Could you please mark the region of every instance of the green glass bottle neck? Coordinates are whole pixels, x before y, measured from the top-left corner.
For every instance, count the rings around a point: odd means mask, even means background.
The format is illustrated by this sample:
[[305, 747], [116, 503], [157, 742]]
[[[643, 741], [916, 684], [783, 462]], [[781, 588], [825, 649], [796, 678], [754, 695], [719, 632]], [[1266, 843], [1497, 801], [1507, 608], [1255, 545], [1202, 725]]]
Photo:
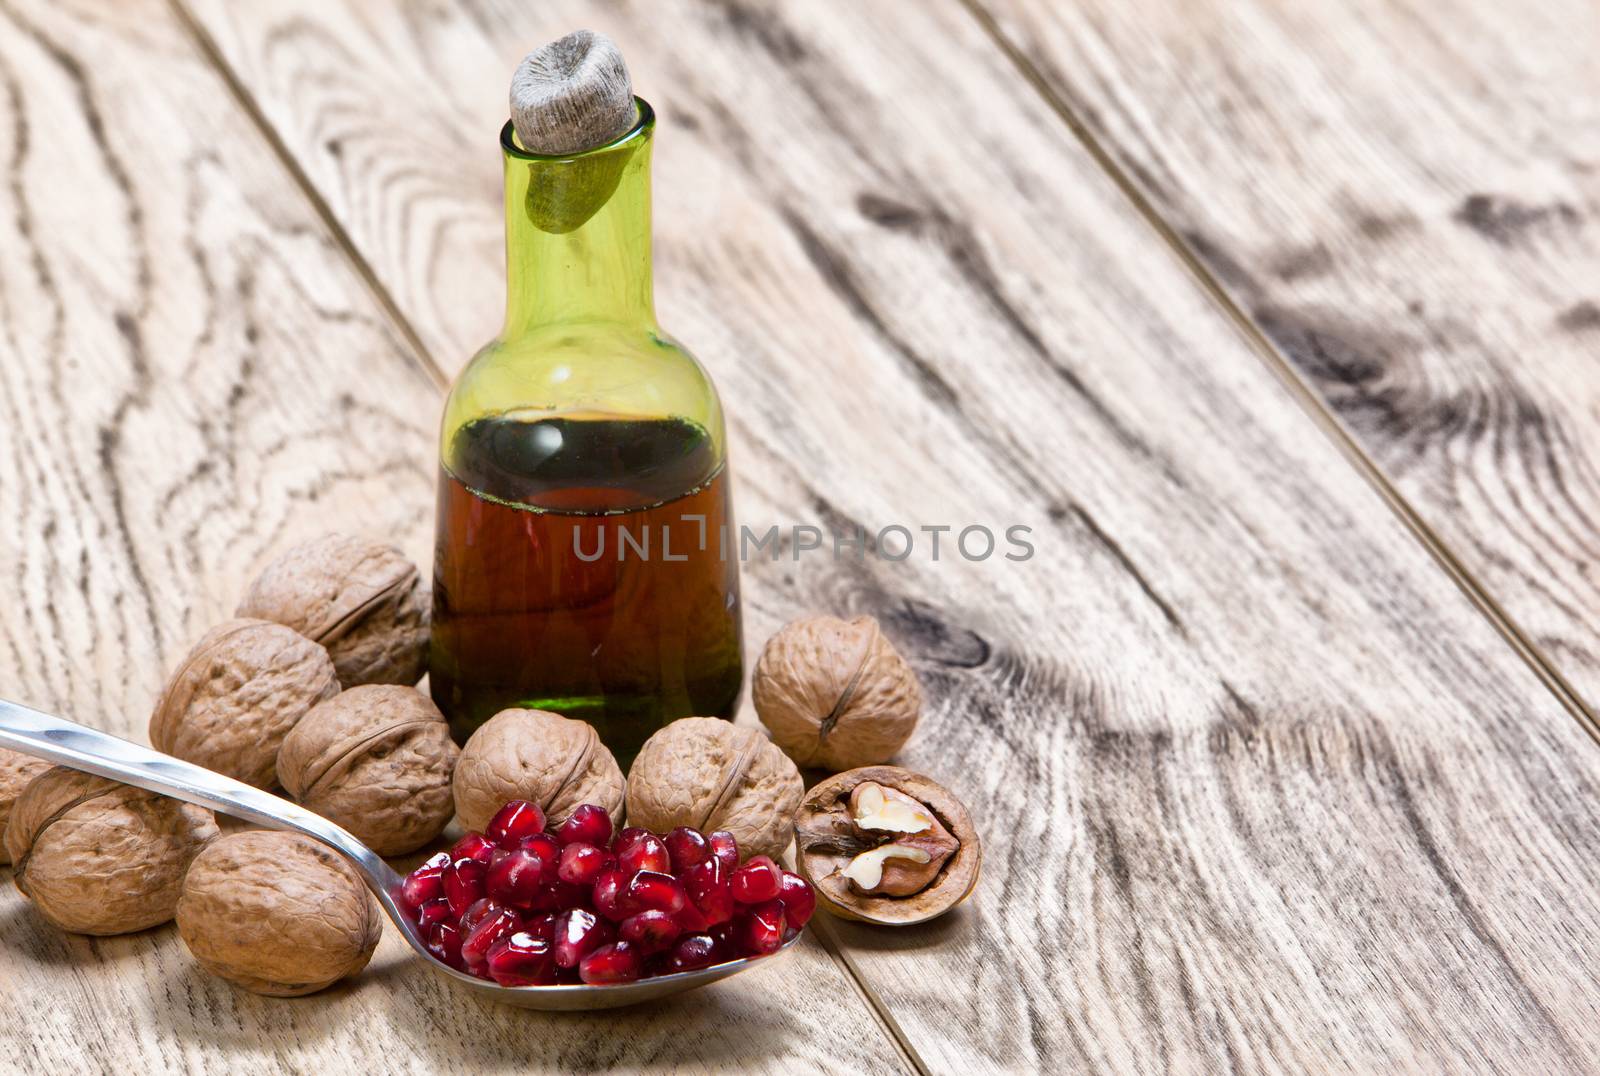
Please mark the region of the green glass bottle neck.
[[505, 171], [507, 278], [507, 313], [502, 339], [512, 341], [558, 324], [595, 323], [653, 328], [655, 324], [651, 262], [650, 165], [653, 124], [649, 106], [640, 101], [641, 119], [631, 132], [606, 147], [570, 158], [540, 157], [522, 152], [514, 142], [509, 123], [502, 138]]

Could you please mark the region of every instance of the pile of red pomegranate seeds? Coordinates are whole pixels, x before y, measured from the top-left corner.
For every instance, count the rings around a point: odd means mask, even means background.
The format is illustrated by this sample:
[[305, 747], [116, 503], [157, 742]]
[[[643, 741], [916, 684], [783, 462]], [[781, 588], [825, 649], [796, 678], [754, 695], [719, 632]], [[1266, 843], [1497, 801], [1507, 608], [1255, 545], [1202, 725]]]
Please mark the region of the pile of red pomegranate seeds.
[[560, 827], [548, 831], [542, 809], [526, 801], [511, 801], [492, 818], [486, 834], [468, 833], [448, 852], [439, 852], [405, 878], [398, 898], [419, 926], [430, 953], [451, 967], [508, 986], [568, 983], [609, 984], [706, 967], [742, 957], [770, 954], [803, 927], [814, 911], [815, 897], [808, 882], [761, 855], [741, 862], [735, 838], [723, 830], [708, 835], [684, 826], [663, 837], [631, 826], [613, 836], [609, 813], [595, 805], [580, 805]]

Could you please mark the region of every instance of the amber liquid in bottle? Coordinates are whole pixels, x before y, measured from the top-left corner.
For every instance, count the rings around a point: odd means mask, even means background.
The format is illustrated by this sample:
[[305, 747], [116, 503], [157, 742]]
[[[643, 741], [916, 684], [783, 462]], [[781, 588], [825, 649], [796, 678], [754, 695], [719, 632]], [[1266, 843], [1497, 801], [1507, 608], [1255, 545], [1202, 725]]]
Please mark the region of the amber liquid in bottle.
[[654, 730], [683, 715], [732, 717], [741, 684], [741, 651], [737, 558], [723, 551], [731, 522], [727, 473], [707, 431], [684, 419], [571, 415], [533, 420], [501, 416], [476, 419], [456, 431], [442, 455], [434, 584], [432, 688], [459, 741], [499, 710], [516, 705], [551, 710], [591, 722], [624, 765]]

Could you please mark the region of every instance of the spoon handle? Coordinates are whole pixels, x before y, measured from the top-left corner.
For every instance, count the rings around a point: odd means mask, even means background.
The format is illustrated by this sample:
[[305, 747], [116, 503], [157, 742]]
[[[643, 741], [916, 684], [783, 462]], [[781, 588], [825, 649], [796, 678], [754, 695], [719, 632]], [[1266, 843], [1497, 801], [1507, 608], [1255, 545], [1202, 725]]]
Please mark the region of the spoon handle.
[[352, 861], [375, 890], [389, 888], [395, 876], [382, 859], [344, 829], [302, 807], [237, 780], [100, 731], [0, 699], [0, 745], [72, 768], [123, 782], [271, 828], [295, 831], [329, 845]]

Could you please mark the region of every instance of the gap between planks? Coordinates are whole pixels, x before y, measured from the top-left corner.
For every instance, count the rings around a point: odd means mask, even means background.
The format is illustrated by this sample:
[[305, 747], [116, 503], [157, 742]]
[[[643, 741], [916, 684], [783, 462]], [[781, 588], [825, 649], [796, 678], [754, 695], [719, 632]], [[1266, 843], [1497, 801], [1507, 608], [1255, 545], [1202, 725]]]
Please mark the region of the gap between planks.
[[348, 233], [235, 71], [226, 61], [214, 40], [181, 0], [169, 0], [169, 6], [203, 57], [223, 80], [229, 92], [288, 172], [294, 184], [308, 201], [346, 259], [408, 345], [405, 359], [415, 365], [442, 391], [448, 390], [451, 380], [367, 261], [362, 257]]
[[[360, 252], [333, 211], [212, 38], [181, 0], [169, 0], [169, 5], [200, 53], [223, 80], [232, 96], [290, 176], [355, 272], [408, 345], [406, 358], [442, 391], [448, 390], [451, 380], [389, 291]], [[932, 1074], [888, 1009], [845, 950], [832, 929], [817, 920], [813, 934], [845, 976], [909, 1070], [927, 1076]]]
[[1102, 144], [1065, 99], [1057, 93], [1029, 57], [1007, 35], [980, 0], [960, 0], [966, 11], [1058, 118], [1234, 326], [1260, 360], [1268, 367], [1315, 423], [1462, 592], [1596, 743], [1600, 745], [1600, 718], [1539, 647], [1498, 602], [1394, 484], [1344, 424], [1232, 296], [1191, 247], [1165, 219], [1137, 183]]

